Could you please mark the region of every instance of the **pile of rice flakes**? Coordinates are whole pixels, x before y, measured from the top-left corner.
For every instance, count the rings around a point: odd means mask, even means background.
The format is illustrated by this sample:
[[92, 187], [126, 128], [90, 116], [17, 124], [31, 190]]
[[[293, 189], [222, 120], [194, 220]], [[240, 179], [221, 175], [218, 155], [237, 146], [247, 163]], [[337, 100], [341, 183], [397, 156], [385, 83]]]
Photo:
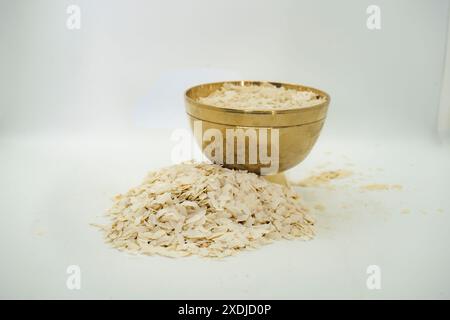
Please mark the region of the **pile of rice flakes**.
[[223, 257], [235, 254], [244, 249], [255, 248], [275, 240], [301, 238], [310, 240], [313, 236], [313, 220], [307, 216], [306, 209], [302, 206], [298, 195], [292, 189], [270, 182], [252, 173], [227, 169], [214, 164], [187, 162], [149, 173], [142, 184], [130, 190], [125, 195], [117, 195], [114, 199], [114, 206], [107, 212], [112, 222], [102, 228], [105, 232], [107, 242], [117, 249], [137, 253], [151, 255], [155, 254], [172, 257], [195, 255], [207, 257]]
[[226, 83], [220, 88], [207, 96], [199, 98], [199, 102], [205, 104], [218, 107], [252, 111], [250, 110], [268, 110], [287, 109], [304, 108], [319, 104], [327, 100], [326, 98], [314, 92], [307, 90], [302, 90], [288, 89], [284, 87], [279, 87], [267, 82], [265, 82], [260, 85], [247, 85], [243, 86]]

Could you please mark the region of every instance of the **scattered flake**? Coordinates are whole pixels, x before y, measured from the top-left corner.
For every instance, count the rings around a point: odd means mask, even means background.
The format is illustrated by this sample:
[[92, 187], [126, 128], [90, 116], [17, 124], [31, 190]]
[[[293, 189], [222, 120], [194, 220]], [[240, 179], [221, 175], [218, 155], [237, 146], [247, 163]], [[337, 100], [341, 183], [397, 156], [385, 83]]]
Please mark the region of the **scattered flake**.
[[99, 226], [105, 234], [106, 241], [119, 250], [150, 255], [162, 255], [172, 257], [179, 257], [193, 254], [208, 257], [221, 257], [233, 255], [244, 249], [258, 247], [276, 240], [297, 238], [309, 239], [313, 237], [313, 220], [307, 216], [307, 210], [302, 206], [299, 195], [292, 189], [270, 182], [252, 173], [227, 169], [213, 164], [189, 162], [168, 167], [149, 173], [142, 184], [113, 199], [114, 205], [108, 212], [111, 222], [108, 226]]
[[324, 171], [318, 174], [314, 175], [311, 176], [298, 182], [294, 182], [293, 184], [298, 186], [307, 187], [317, 187], [327, 185], [333, 180], [346, 178], [352, 175], [352, 172], [348, 170], [341, 169], [339, 170]]
[[46, 235], [46, 231], [42, 230], [43, 229], [39, 229], [35, 231], [34, 234], [39, 237], [45, 236]]
[[404, 214], [408, 214], [412, 211], [411, 210], [407, 208], [403, 208], [405, 209], [402, 209], [401, 213]]
[[322, 204], [316, 204], [314, 207], [315, 209], [321, 211], [325, 211], [326, 207]]
[[402, 188], [402, 186], [398, 184], [369, 184], [362, 186], [361, 189], [369, 191], [374, 191], [393, 190], [401, 190]]

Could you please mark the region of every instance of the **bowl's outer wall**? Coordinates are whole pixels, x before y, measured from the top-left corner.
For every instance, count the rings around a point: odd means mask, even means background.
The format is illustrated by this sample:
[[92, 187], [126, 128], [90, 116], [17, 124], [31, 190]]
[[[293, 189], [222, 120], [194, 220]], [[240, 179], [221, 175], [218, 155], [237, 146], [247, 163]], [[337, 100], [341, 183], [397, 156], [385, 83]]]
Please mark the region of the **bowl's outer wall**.
[[[324, 119], [316, 122], [304, 125], [278, 128], [279, 132], [279, 156], [278, 169], [276, 173], [282, 172], [293, 167], [305, 159], [314, 145], [324, 124]], [[249, 128], [255, 129], [258, 135], [260, 129], [267, 129], [258, 127], [248, 127], [225, 125], [210, 122], [206, 121], [202, 121], [202, 136], [197, 138], [197, 143], [201, 146], [203, 151], [211, 142], [203, 140], [203, 132], [211, 128], [220, 130], [224, 138], [223, 145], [224, 150], [226, 150], [226, 129], [234, 129], [241, 128], [245, 130]], [[245, 145], [245, 164], [237, 164], [237, 151], [234, 155], [234, 164], [227, 164], [225, 160], [226, 154], [223, 154], [222, 163], [226, 167], [234, 169], [245, 170], [259, 174], [261, 173], [260, 169], [271, 165], [257, 163], [255, 164], [249, 163], [249, 142], [246, 138]], [[259, 144], [259, 148], [268, 148], [269, 154], [272, 147], [269, 139], [267, 145]], [[192, 130], [194, 127], [194, 122], [199, 120], [188, 115]], [[198, 141], [200, 137], [202, 141]], [[212, 162], [214, 160], [210, 158]]]

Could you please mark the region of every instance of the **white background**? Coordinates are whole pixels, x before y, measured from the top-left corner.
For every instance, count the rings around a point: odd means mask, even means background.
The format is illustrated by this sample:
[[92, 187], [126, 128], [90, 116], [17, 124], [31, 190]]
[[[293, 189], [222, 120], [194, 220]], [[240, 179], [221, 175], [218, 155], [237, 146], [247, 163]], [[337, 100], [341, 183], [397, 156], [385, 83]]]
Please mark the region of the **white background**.
[[[448, 132], [438, 135], [438, 110], [446, 50], [449, 1], [235, 1], [0, 1], [0, 85], [0, 215], [0, 298], [450, 298], [449, 254], [450, 200], [450, 156]], [[325, 129], [308, 159], [287, 174], [294, 180], [307, 175], [312, 170], [350, 167], [356, 173], [351, 183], [335, 189], [298, 189], [308, 204], [323, 203], [327, 209], [317, 213], [317, 238], [311, 242], [282, 242], [218, 262], [195, 258], [176, 260], [158, 257], [136, 257], [114, 251], [103, 244], [100, 233], [88, 224], [100, 221], [111, 196], [140, 182], [147, 171], [170, 164], [173, 144], [169, 137], [174, 128], [186, 127], [182, 95], [186, 87], [203, 82], [231, 79], [261, 79], [300, 83], [320, 88], [330, 93], [332, 101]], [[79, 265], [82, 272], [82, 289], [73, 291], [66, 289], [66, 266]], [[368, 290], [366, 268], [374, 263], [382, 269], [382, 290]], [[366, 29], [366, 8], [373, 3], [381, 7], [381, 30]], [[81, 7], [81, 30], [67, 30], [67, 8], [71, 3]], [[401, 183], [403, 191], [360, 192], [359, 185], [375, 183]]]

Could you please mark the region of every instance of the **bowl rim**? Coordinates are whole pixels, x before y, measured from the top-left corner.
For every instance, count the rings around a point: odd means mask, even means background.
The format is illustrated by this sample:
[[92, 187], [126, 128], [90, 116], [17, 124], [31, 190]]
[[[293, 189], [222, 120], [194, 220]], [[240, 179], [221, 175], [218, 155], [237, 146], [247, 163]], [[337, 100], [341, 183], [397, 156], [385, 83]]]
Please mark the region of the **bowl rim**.
[[[185, 90], [184, 95], [185, 99], [190, 103], [195, 104], [204, 108], [212, 110], [232, 113], [249, 114], [283, 114], [296, 113], [322, 107], [329, 105], [331, 99], [329, 94], [322, 90], [312, 87], [294, 83], [274, 81], [254, 80], [229, 80], [225, 81], [209, 82], [199, 84], [191, 87]], [[188, 95], [189, 92], [199, 87], [209, 85], [223, 85], [226, 83], [244, 85], [248, 83], [253, 84], [269, 83], [278, 86], [291, 86], [303, 89], [303, 91], [309, 90], [315, 92], [316, 92], [325, 97], [325, 101], [308, 107], [290, 108], [271, 110], [248, 110], [220, 107], [212, 105], [201, 103]]]

